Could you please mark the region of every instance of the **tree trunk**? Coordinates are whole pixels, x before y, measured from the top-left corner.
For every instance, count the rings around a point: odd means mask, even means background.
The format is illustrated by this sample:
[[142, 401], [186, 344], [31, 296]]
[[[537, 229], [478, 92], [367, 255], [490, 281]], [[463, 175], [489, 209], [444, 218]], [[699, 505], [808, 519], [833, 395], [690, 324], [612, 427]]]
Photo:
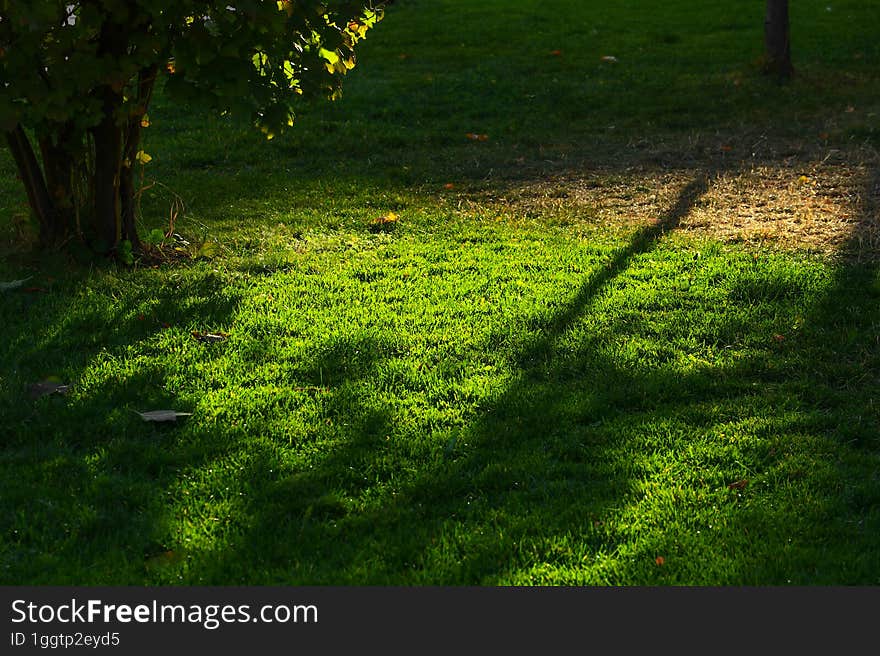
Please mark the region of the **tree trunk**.
[[35, 216], [39, 225], [40, 241], [43, 246], [48, 246], [52, 244], [58, 239], [57, 220], [57, 213], [40, 166], [30, 142], [21, 124], [6, 133], [7, 140], [18, 170], [26, 191], [29, 205]]
[[[102, 120], [92, 130], [94, 145], [94, 230], [92, 247], [97, 251], [108, 253], [115, 250], [122, 238], [120, 191], [122, 182], [121, 173], [123, 162], [124, 134], [124, 123], [117, 114], [123, 103], [124, 80], [99, 86], [95, 91], [95, 96], [102, 104]], [[117, 59], [125, 53], [126, 48], [125, 35], [126, 31], [123, 25], [107, 21], [102, 26], [98, 43], [98, 55], [108, 59]]]
[[39, 143], [42, 157], [46, 185], [55, 209], [55, 222], [54, 231], [56, 238], [60, 239], [76, 233], [78, 229], [75, 218], [76, 204], [73, 188], [74, 162], [77, 157], [77, 149], [71, 141], [72, 127], [61, 125], [54, 132], [54, 139], [42, 138]]
[[[50, 126], [48, 135], [38, 140], [42, 166], [26, 133], [20, 124], [5, 134], [26, 191], [29, 205], [38, 222], [41, 247], [54, 246], [73, 235], [84, 240], [94, 251], [106, 254], [117, 252], [121, 241], [129, 241], [133, 251], [141, 247], [136, 224], [137, 196], [135, 170], [141, 139], [143, 118], [149, 104], [159, 68], [154, 65], [140, 70], [134, 90], [123, 79], [94, 89], [94, 98], [102, 104], [102, 121], [89, 130], [91, 143], [85, 146], [72, 125], [58, 123]], [[105, 24], [101, 30], [99, 50], [105, 57], [116, 57], [125, 52], [124, 29], [121, 25]], [[134, 105], [127, 117], [120, 116], [125, 92], [134, 95]], [[89, 189], [84, 192], [78, 185], [84, 180]], [[80, 210], [85, 215], [80, 223]]]
[[141, 245], [136, 226], [136, 209], [134, 171], [134, 158], [128, 154], [127, 146], [124, 153], [124, 164], [120, 172], [120, 185], [119, 190], [120, 198], [121, 238], [130, 241], [134, 250], [140, 249]]
[[117, 123], [114, 110], [118, 104], [108, 97], [105, 106], [105, 112], [101, 123], [93, 129], [95, 156], [94, 185], [94, 224], [93, 247], [100, 252], [111, 252], [122, 238], [120, 196], [123, 138], [122, 129]]
[[788, 0], [767, 0], [766, 5], [765, 30], [765, 69], [767, 73], [773, 74], [783, 79], [791, 77], [794, 72], [791, 61], [790, 46], [789, 11]]

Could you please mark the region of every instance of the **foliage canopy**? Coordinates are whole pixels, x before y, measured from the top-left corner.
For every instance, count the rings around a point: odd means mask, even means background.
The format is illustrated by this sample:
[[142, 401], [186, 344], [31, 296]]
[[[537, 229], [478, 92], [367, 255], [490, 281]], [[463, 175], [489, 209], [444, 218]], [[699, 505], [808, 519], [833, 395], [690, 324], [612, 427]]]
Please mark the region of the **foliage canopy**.
[[[382, 17], [382, 5], [363, 0], [0, 0], [0, 128], [5, 132], [40, 227], [42, 242], [51, 244], [77, 233], [107, 249], [127, 240], [138, 243], [134, 222], [132, 168], [147, 159], [139, 148], [141, 130], [149, 125], [147, 113], [156, 79], [165, 74], [167, 93], [182, 100], [200, 99], [216, 109], [250, 117], [270, 138], [293, 122], [297, 102], [304, 97], [337, 97], [342, 78], [355, 64], [354, 46]], [[40, 146], [42, 171], [29, 141], [32, 137]]]

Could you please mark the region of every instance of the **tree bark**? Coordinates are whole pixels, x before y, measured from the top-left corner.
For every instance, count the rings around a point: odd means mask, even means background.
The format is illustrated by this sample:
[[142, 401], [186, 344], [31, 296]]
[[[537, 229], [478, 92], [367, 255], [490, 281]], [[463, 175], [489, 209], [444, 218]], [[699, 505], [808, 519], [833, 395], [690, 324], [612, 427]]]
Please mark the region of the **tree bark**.
[[790, 78], [794, 72], [791, 60], [790, 45], [789, 11], [788, 0], [767, 0], [766, 4], [765, 27], [765, 69], [767, 73], [774, 74], [782, 79]]
[[39, 142], [47, 188], [55, 209], [55, 222], [54, 229], [55, 237], [60, 239], [76, 233], [75, 208], [76, 201], [73, 189], [74, 162], [77, 158], [71, 139], [72, 127], [61, 125], [53, 132], [55, 139], [43, 138]]
[[137, 232], [136, 221], [136, 212], [134, 170], [134, 156], [127, 144], [124, 151], [124, 163], [120, 173], [120, 183], [119, 192], [120, 198], [121, 238], [131, 241], [133, 250], [137, 250], [142, 246]]
[[123, 130], [117, 123], [114, 110], [120, 104], [114, 101], [114, 94], [108, 90], [108, 96], [105, 102], [104, 118], [93, 130], [95, 154], [94, 193], [95, 246], [97, 251], [108, 252], [117, 246], [121, 238], [120, 175], [122, 166]]
[[[123, 163], [124, 133], [125, 122], [118, 115], [118, 111], [123, 105], [124, 81], [120, 80], [115, 83], [108, 83], [95, 89], [95, 96], [102, 104], [102, 119], [92, 130], [94, 145], [94, 222], [93, 247], [100, 252], [109, 253], [117, 247], [122, 237], [120, 192], [121, 184], [121, 171]], [[98, 42], [98, 54], [101, 58], [116, 59], [124, 55], [126, 48], [125, 25], [107, 21], [102, 25]]]

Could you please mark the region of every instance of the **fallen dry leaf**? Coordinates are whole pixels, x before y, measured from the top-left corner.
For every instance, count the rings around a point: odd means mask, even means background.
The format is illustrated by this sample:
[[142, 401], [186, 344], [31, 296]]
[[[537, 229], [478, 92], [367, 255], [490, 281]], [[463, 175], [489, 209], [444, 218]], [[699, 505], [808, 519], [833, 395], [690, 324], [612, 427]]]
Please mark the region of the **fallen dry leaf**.
[[484, 142], [488, 140], [489, 138], [487, 134], [471, 133], [466, 133], [466, 138], [473, 141], [477, 141]]
[[659, 566], [661, 566], [665, 564], [665, 558], [662, 556], [657, 556], [655, 559], [655, 563]]
[[177, 564], [183, 560], [184, 556], [183, 552], [169, 549], [159, 553], [145, 557], [145, 565], [148, 569], [152, 569], [164, 567]]
[[617, 63], [619, 60], [614, 56], [610, 55], [606, 55], [601, 57], [602, 62], [613, 63]]
[[400, 218], [395, 212], [389, 212], [372, 220], [369, 226], [369, 229], [374, 232], [386, 231], [393, 228], [398, 222]]
[[152, 422], [165, 422], [176, 421], [178, 417], [190, 416], [194, 413], [184, 412], [179, 412], [172, 410], [156, 410], [143, 413], [137, 411], [133, 411], [137, 414], [145, 421]]
[[743, 490], [748, 484], [748, 480], [743, 479], [732, 483], [728, 484], [728, 489], [735, 490]]
[[0, 283], [0, 291], [5, 291], [14, 289], [22, 287], [24, 283], [31, 279], [31, 277], [26, 278], [18, 280], [14, 280], [9, 282], [4, 282]]
[[210, 343], [224, 341], [230, 336], [225, 332], [210, 333], [205, 333], [198, 331], [192, 331], [192, 335], [197, 341], [208, 342]]
[[29, 385], [28, 388], [31, 397], [36, 398], [53, 394], [66, 395], [70, 389], [70, 385], [61, 383], [54, 380], [48, 379], [43, 381]]

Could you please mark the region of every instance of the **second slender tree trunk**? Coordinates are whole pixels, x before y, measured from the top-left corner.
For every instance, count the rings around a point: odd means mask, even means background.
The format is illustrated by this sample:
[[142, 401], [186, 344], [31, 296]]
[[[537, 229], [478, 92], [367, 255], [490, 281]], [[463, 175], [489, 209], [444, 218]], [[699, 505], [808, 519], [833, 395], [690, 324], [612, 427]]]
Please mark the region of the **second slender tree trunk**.
[[765, 61], [766, 71], [783, 79], [791, 77], [794, 72], [791, 61], [790, 42], [789, 13], [788, 0], [767, 0], [766, 5], [765, 30]]
[[123, 239], [129, 240], [136, 251], [141, 247], [136, 225], [136, 199], [135, 178], [134, 173], [139, 147], [141, 142], [142, 122], [150, 102], [158, 70], [157, 66], [151, 66], [140, 71], [138, 76], [137, 93], [137, 104], [139, 111], [129, 118], [125, 128], [123, 151], [123, 164], [120, 174], [120, 187], [122, 234]]
[[34, 150], [23, 127], [19, 124], [5, 135], [26, 191], [29, 205], [39, 223], [40, 241], [45, 246], [50, 246], [57, 238], [56, 210]]

